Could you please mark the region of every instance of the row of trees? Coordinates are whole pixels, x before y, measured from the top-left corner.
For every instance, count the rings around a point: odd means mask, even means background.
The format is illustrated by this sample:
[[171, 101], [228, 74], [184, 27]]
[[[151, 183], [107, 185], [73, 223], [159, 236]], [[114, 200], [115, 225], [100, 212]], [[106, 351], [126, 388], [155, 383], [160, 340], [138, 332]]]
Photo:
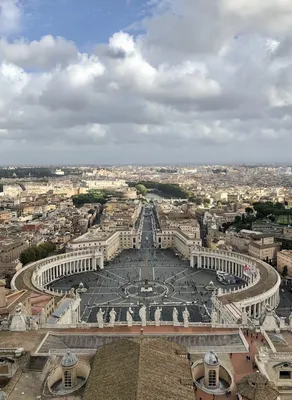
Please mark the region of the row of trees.
[[256, 202], [252, 204], [254, 209], [257, 213], [257, 217], [260, 218], [264, 218], [271, 215], [275, 216], [284, 215], [292, 215], [292, 209], [288, 209], [284, 208], [289, 204], [287, 202], [283, 203], [277, 202], [278, 203], [268, 202]]
[[104, 190], [95, 190], [93, 189], [84, 194], [74, 195], [72, 197], [73, 202], [75, 206], [81, 206], [86, 203], [96, 203], [105, 204], [108, 200], [111, 193]]
[[20, 178], [33, 177], [37, 178], [50, 177], [55, 176], [54, 171], [54, 170], [49, 168], [43, 167], [38, 167], [34, 168], [32, 167], [30, 168], [18, 167], [14, 169], [12, 169], [0, 168], [0, 178], [16, 178], [14, 177]]
[[56, 250], [56, 246], [55, 244], [50, 242], [46, 242], [41, 244], [37, 246], [32, 246], [25, 250], [21, 253], [19, 259], [22, 264], [25, 265], [31, 262], [39, 260], [47, 257], [52, 254]]
[[235, 222], [231, 224], [236, 227], [236, 229], [238, 232], [243, 229], [252, 230], [252, 224], [256, 219], [257, 218], [253, 215], [249, 214], [246, 215], [244, 214], [241, 216], [236, 216], [234, 221]]
[[141, 181], [137, 186], [141, 185], [145, 187], [147, 189], [155, 189], [169, 196], [179, 198], [186, 198], [188, 199], [192, 194], [192, 193], [182, 188], [177, 184], [173, 184], [163, 183], [148, 181]]

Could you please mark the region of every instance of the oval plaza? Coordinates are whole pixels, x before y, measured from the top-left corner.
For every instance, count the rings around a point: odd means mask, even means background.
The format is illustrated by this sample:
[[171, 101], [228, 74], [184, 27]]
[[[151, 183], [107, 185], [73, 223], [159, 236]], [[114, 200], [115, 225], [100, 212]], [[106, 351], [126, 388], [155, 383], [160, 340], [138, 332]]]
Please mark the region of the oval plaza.
[[[133, 229], [125, 232], [120, 230], [103, 234], [98, 231], [72, 242], [69, 252], [32, 263], [18, 272], [15, 276], [12, 283], [16, 289], [28, 288], [60, 298], [73, 291], [78, 292], [76, 314], [73, 319], [67, 318], [65, 323], [76, 323], [80, 321], [97, 324], [97, 312], [104, 313], [105, 326], [109, 324], [141, 324], [141, 307], [146, 306], [146, 324], [169, 324], [185, 326], [200, 324], [227, 325], [247, 325], [254, 319], [258, 319], [269, 305], [273, 310], [279, 305], [279, 290], [281, 281], [277, 272], [268, 264], [248, 256], [229, 251], [213, 250], [201, 246], [199, 228], [194, 232], [184, 226], [169, 227], [164, 225], [154, 206], [146, 206], [139, 209], [139, 216]], [[216, 279], [218, 271], [234, 276], [236, 284], [224, 285]]]

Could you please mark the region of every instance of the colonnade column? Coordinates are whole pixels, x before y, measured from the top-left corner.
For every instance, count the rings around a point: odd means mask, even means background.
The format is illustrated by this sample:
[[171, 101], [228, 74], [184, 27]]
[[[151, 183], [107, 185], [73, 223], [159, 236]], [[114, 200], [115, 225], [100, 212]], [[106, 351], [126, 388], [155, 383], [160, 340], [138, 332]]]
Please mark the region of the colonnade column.
[[190, 265], [193, 269], [194, 267], [194, 258], [195, 256], [191, 254], [190, 261]]
[[197, 268], [202, 268], [202, 256], [199, 254], [198, 253], [197, 260]]

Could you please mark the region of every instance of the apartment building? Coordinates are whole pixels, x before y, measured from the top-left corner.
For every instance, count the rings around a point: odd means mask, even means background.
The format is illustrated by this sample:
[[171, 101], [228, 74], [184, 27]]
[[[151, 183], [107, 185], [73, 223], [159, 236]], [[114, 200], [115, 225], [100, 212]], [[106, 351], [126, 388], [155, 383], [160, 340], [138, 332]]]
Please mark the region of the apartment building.
[[287, 266], [287, 273], [289, 277], [292, 277], [292, 250], [282, 250], [277, 253], [277, 269], [279, 273], [282, 273], [285, 266], [286, 268]]
[[139, 248], [140, 244], [139, 234], [136, 229], [126, 230], [117, 230], [109, 232], [106, 232], [99, 229], [93, 229], [85, 234], [77, 238], [72, 240], [68, 243], [66, 247], [66, 251], [72, 251], [88, 249], [95, 249], [102, 252], [104, 256], [104, 260], [108, 261], [112, 259], [124, 249]]
[[249, 243], [248, 250], [249, 255], [256, 258], [267, 261], [275, 262], [277, 259], [277, 254], [281, 249], [281, 243], [277, 242], [274, 241], [274, 237], [273, 237], [269, 235], [266, 235], [262, 234], [264, 235], [259, 235], [255, 236], [253, 240]]
[[172, 207], [168, 204], [159, 204], [156, 208], [156, 215], [158, 223], [158, 228], [156, 234], [155, 246], [162, 249], [173, 248], [185, 258], [189, 258], [191, 249], [195, 246], [201, 246], [200, 229], [198, 221], [190, 214], [188, 212], [178, 208]]
[[101, 251], [103, 253], [105, 261], [112, 260], [118, 253], [124, 249], [134, 249], [140, 247], [140, 233], [136, 226], [138, 218], [141, 212], [142, 207], [140, 201], [122, 201], [112, 200], [106, 204], [102, 215], [100, 227], [90, 229], [87, 233], [72, 240], [67, 244], [66, 249], [68, 251], [91, 248]]
[[162, 249], [173, 248], [185, 258], [189, 258], [191, 250], [194, 246], [201, 246], [201, 241], [200, 237], [196, 235], [189, 234], [186, 232], [184, 232], [180, 229], [177, 228], [173, 229], [163, 229], [162, 231], [158, 231], [156, 235], [156, 244], [155, 242], [156, 247]]
[[5, 240], [2, 240], [2, 243], [0, 240], [0, 262], [3, 263], [10, 263], [18, 259], [22, 251], [24, 251], [28, 246], [28, 244], [26, 240], [22, 239], [9, 239]]

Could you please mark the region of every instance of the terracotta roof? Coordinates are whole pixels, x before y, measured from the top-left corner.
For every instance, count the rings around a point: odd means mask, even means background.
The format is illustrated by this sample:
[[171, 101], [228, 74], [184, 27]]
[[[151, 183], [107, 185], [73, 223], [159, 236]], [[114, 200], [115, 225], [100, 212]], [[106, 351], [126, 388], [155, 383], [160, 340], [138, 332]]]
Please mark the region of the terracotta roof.
[[255, 372], [248, 375], [243, 378], [237, 382], [237, 387], [238, 391], [244, 399], [251, 400], [276, 400], [279, 394], [274, 384], [270, 381], [263, 375], [259, 373]]
[[184, 347], [167, 341], [162, 339], [138, 338], [131, 340], [123, 339], [102, 347], [96, 354], [93, 363], [90, 375], [85, 389], [84, 400], [92, 400], [96, 399], [109, 400], [175, 400], [179, 399], [190, 400], [195, 400], [194, 391], [192, 387], [183, 385], [181, 382], [186, 378], [192, 381], [190, 366], [188, 361], [185, 357], [181, 357], [176, 353], [183, 350], [186, 351]]

